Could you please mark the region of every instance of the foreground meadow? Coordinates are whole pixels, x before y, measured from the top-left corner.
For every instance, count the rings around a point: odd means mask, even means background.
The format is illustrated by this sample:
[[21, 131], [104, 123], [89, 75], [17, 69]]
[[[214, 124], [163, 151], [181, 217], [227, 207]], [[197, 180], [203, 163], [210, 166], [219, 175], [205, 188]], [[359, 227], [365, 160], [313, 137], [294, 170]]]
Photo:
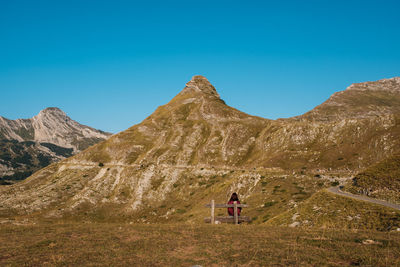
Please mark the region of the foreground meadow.
[[217, 225], [159, 224], [143, 225], [137, 224], [83, 223], [81, 224], [57, 224], [21, 225], [4, 224], [0, 226], [0, 266], [191, 266], [195, 265], [210, 266], [347, 266], [355, 265], [370, 266], [400, 266], [400, 233], [388, 232], [337, 230], [274, 227], [255, 225]]

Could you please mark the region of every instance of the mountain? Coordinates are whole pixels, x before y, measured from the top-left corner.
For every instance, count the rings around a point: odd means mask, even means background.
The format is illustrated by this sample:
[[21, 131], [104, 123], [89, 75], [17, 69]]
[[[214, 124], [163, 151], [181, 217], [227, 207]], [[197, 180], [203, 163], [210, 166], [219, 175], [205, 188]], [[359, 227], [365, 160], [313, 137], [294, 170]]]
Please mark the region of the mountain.
[[[398, 78], [353, 85], [344, 91], [335, 94], [324, 103], [304, 115], [288, 119], [270, 120], [246, 114], [226, 105], [210, 82], [203, 76], [194, 76], [179, 94], [165, 105], [158, 107], [156, 111], [142, 122], [74, 156], [49, 166], [37, 172], [28, 179], [11, 187], [0, 189], [0, 215], [7, 216], [11, 214], [40, 214], [45, 217], [93, 220], [132, 220], [140, 222], [159, 222], [171, 220], [199, 222], [209, 212], [202, 206], [211, 199], [224, 203], [233, 191], [238, 192], [241, 200], [249, 204], [246, 214], [253, 216], [253, 223], [266, 223], [283, 212], [299, 205], [334, 181], [350, 177], [362, 169], [391, 155], [399, 148], [399, 124], [400, 82]], [[372, 211], [364, 216], [375, 216]]]
[[7, 180], [20, 180], [25, 178], [35, 171], [48, 165], [53, 162], [61, 160], [85, 149], [92, 145], [104, 140], [110, 136], [111, 134], [82, 125], [68, 117], [61, 109], [52, 107], [43, 110], [37, 115], [30, 119], [24, 119], [10, 120], [0, 116], [0, 180], [4, 181]]
[[0, 139], [23, 141], [34, 141], [38, 142], [51, 143], [61, 147], [72, 148], [75, 153], [84, 149], [107, 138], [110, 134], [78, 123], [67, 116], [61, 109], [54, 107], [50, 107], [39, 112], [39, 114], [30, 119], [25, 119], [9, 120], [0, 116]]
[[[333, 95], [330, 99], [310, 112], [296, 118], [274, 121], [248, 115], [226, 105], [219, 97], [213, 86], [203, 77], [195, 76], [177, 96], [165, 106], [161, 106], [149, 117], [141, 123], [115, 136], [101, 146], [95, 146], [87, 153], [79, 155], [79, 159], [127, 164], [145, 164], [150, 163], [174, 165], [190, 165], [224, 167], [280, 167], [284, 169], [310, 169], [347, 171], [361, 169], [389, 155], [400, 146], [399, 108], [400, 104], [400, 82], [398, 78], [374, 82], [373, 90], [357, 90], [364, 85], [353, 85], [344, 91]], [[352, 102], [365, 98], [359, 106]]]

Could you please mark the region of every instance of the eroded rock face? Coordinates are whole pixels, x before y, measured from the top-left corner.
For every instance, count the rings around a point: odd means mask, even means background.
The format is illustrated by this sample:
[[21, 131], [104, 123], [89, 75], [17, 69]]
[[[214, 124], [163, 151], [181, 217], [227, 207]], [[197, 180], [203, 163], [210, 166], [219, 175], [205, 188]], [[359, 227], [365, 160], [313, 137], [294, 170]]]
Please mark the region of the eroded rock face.
[[37, 115], [30, 119], [25, 119], [9, 120], [0, 116], [0, 139], [23, 141], [31, 141], [51, 143], [61, 147], [72, 148], [75, 153], [84, 149], [91, 145], [109, 137], [111, 134], [80, 124], [70, 118], [59, 108], [51, 107], [43, 110]]
[[[58, 213], [73, 212], [88, 205], [97, 208], [103, 205], [111, 205], [122, 214], [134, 213], [168, 202], [184, 203], [194, 201], [192, 193], [205, 195], [218, 191], [219, 195], [228, 196], [233, 191], [250, 198], [259, 184], [264, 173], [273, 170], [289, 173], [305, 170], [316, 170], [320, 173], [331, 172], [351, 174], [391, 154], [400, 148], [399, 106], [398, 79], [373, 82], [373, 91], [349, 89], [333, 95], [329, 100], [304, 115], [293, 118], [274, 121], [246, 114], [226, 105], [220, 98], [214, 87], [203, 76], [195, 76], [182, 91], [167, 104], [158, 108], [155, 112], [141, 123], [111, 137], [106, 141], [91, 147], [83, 152], [38, 172], [26, 181], [12, 188], [19, 192], [18, 197], [9, 198], [9, 192], [4, 188], [0, 195], [0, 209], [22, 208], [27, 211], [46, 209], [51, 206], [61, 208]], [[228, 177], [223, 180], [212, 180], [219, 177]]]
[[95, 144], [108, 138], [111, 134], [82, 125], [68, 117], [61, 109], [52, 107], [43, 110], [37, 115], [30, 119], [25, 119], [9, 120], [0, 116], [0, 142], [2, 150], [0, 152], [0, 180], [21, 180], [27, 177], [35, 171], [46, 166], [51, 163], [66, 158]]

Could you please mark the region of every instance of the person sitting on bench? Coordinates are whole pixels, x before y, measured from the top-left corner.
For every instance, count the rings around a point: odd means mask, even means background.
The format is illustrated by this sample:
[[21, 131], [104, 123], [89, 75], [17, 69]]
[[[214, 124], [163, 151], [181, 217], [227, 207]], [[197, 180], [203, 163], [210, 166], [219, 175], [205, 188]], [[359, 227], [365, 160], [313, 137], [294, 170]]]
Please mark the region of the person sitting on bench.
[[[231, 196], [230, 200], [229, 200], [228, 204], [234, 204], [234, 200], [235, 202], [236, 200], [237, 204], [240, 204], [240, 201], [239, 201], [237, 193], [233, 193]], [[234, 216], [234, 209], [233, 207], [229, 207], [228, 209], [228, 213], [230, 216]], [[243, 208], [239, 207], [237, 209], [238, 216], [240, 216], [241, 210]]]

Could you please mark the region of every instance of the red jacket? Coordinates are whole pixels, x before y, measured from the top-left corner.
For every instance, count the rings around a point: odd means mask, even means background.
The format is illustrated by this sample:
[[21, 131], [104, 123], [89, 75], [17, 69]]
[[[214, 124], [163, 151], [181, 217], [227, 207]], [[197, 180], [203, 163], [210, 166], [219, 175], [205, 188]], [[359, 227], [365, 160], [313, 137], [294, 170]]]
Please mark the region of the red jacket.
[[[234, 216], [234, 209], [233, 207], [229, 207], [228, 209], [228, 213], [230, 216]], [[242, 208], [240, 207], [238, 207], [238, 216], [240, 215], [241, 211]], [[234, 201], [229, 201], [228, 204], [234, 204]], [[240, 201], [237, 201], [237, 204], [240, 204]]]

